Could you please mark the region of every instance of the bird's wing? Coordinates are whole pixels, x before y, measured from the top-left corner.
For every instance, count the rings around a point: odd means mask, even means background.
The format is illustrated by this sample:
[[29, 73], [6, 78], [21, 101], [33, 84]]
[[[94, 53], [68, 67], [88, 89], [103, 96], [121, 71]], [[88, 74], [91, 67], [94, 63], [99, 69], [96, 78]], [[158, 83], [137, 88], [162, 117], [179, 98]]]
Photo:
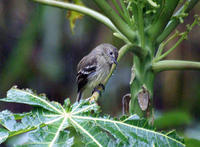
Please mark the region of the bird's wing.
[[95, 73], [96, 71], [97, 65], [97, 61], [95, 57], [93, 56], [92, 56], [88, 58], [87, 56], [83, 58], [79, 63], [77, 69], [78, 71], [76, 79], [78, 86], [78, 92], [87, 84], [88, 80], [88, 76]]

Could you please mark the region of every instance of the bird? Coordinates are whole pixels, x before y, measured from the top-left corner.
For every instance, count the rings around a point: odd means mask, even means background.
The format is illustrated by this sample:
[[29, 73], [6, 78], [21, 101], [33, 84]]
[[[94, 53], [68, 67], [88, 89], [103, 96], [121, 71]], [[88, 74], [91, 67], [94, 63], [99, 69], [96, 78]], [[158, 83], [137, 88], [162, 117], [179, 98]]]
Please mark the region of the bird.
[[108, 75], [110, 72], [112, 65], [115, 64], [117, 65], [118, 51], [116, 47], [108, 43], [102, 43], [96, 47], [87, 55], [83, 57], [80, 61], [77, 66], [77, 70], [76, 81], [78, 86], [77, 93], [77, 101], [79, 102], [82, 98], [84, 94], [84, 92], [88, 89], [93, 89], [93, 90], [92, 94], [94, 91], [98, 91], [99, 92], [97, 88], [95, 87], [101, 86], [104, 90], [104, 86], [102, 83]]

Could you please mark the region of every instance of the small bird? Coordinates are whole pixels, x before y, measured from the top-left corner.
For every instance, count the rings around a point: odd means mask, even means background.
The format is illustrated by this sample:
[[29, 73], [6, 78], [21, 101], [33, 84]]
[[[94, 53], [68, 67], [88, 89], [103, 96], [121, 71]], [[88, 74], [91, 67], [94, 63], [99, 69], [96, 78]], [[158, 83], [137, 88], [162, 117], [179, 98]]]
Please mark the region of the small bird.
[[83, 95], [86, 89], [88, 89], [92, 88], [94, 93], [95, 90], [99, 91], [95, 88], [98, 86], [102, 86], [103, 90], [104, 89], [104, 85], [101, 83], [103, 82], [110, 72], [112, 64], [117, 64], [118, 51], [117, 48], [110, 44], [106, 43], [98, 45], [96, 48], [95, 48], [87, 55], [82, 58], [77, 67], [77, 75], [76, 79], [78, 87], [77, 101], [79, 102]]

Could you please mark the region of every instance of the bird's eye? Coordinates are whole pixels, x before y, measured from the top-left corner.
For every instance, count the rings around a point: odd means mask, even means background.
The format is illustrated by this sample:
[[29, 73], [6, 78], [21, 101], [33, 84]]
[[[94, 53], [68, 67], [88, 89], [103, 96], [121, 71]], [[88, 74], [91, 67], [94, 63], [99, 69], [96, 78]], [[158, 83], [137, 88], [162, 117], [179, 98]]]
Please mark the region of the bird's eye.
[[113, 55], [113, 52], [110, 52], [110, 55]]

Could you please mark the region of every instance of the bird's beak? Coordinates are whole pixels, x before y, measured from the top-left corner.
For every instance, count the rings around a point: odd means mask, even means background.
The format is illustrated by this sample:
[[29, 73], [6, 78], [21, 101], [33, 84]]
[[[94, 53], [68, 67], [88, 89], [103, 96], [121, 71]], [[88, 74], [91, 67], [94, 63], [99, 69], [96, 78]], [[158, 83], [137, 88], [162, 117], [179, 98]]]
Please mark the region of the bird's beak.
[[112, 58], [113, 63], [117, 65], [118, 64], [117, 60], [113, 57]]

